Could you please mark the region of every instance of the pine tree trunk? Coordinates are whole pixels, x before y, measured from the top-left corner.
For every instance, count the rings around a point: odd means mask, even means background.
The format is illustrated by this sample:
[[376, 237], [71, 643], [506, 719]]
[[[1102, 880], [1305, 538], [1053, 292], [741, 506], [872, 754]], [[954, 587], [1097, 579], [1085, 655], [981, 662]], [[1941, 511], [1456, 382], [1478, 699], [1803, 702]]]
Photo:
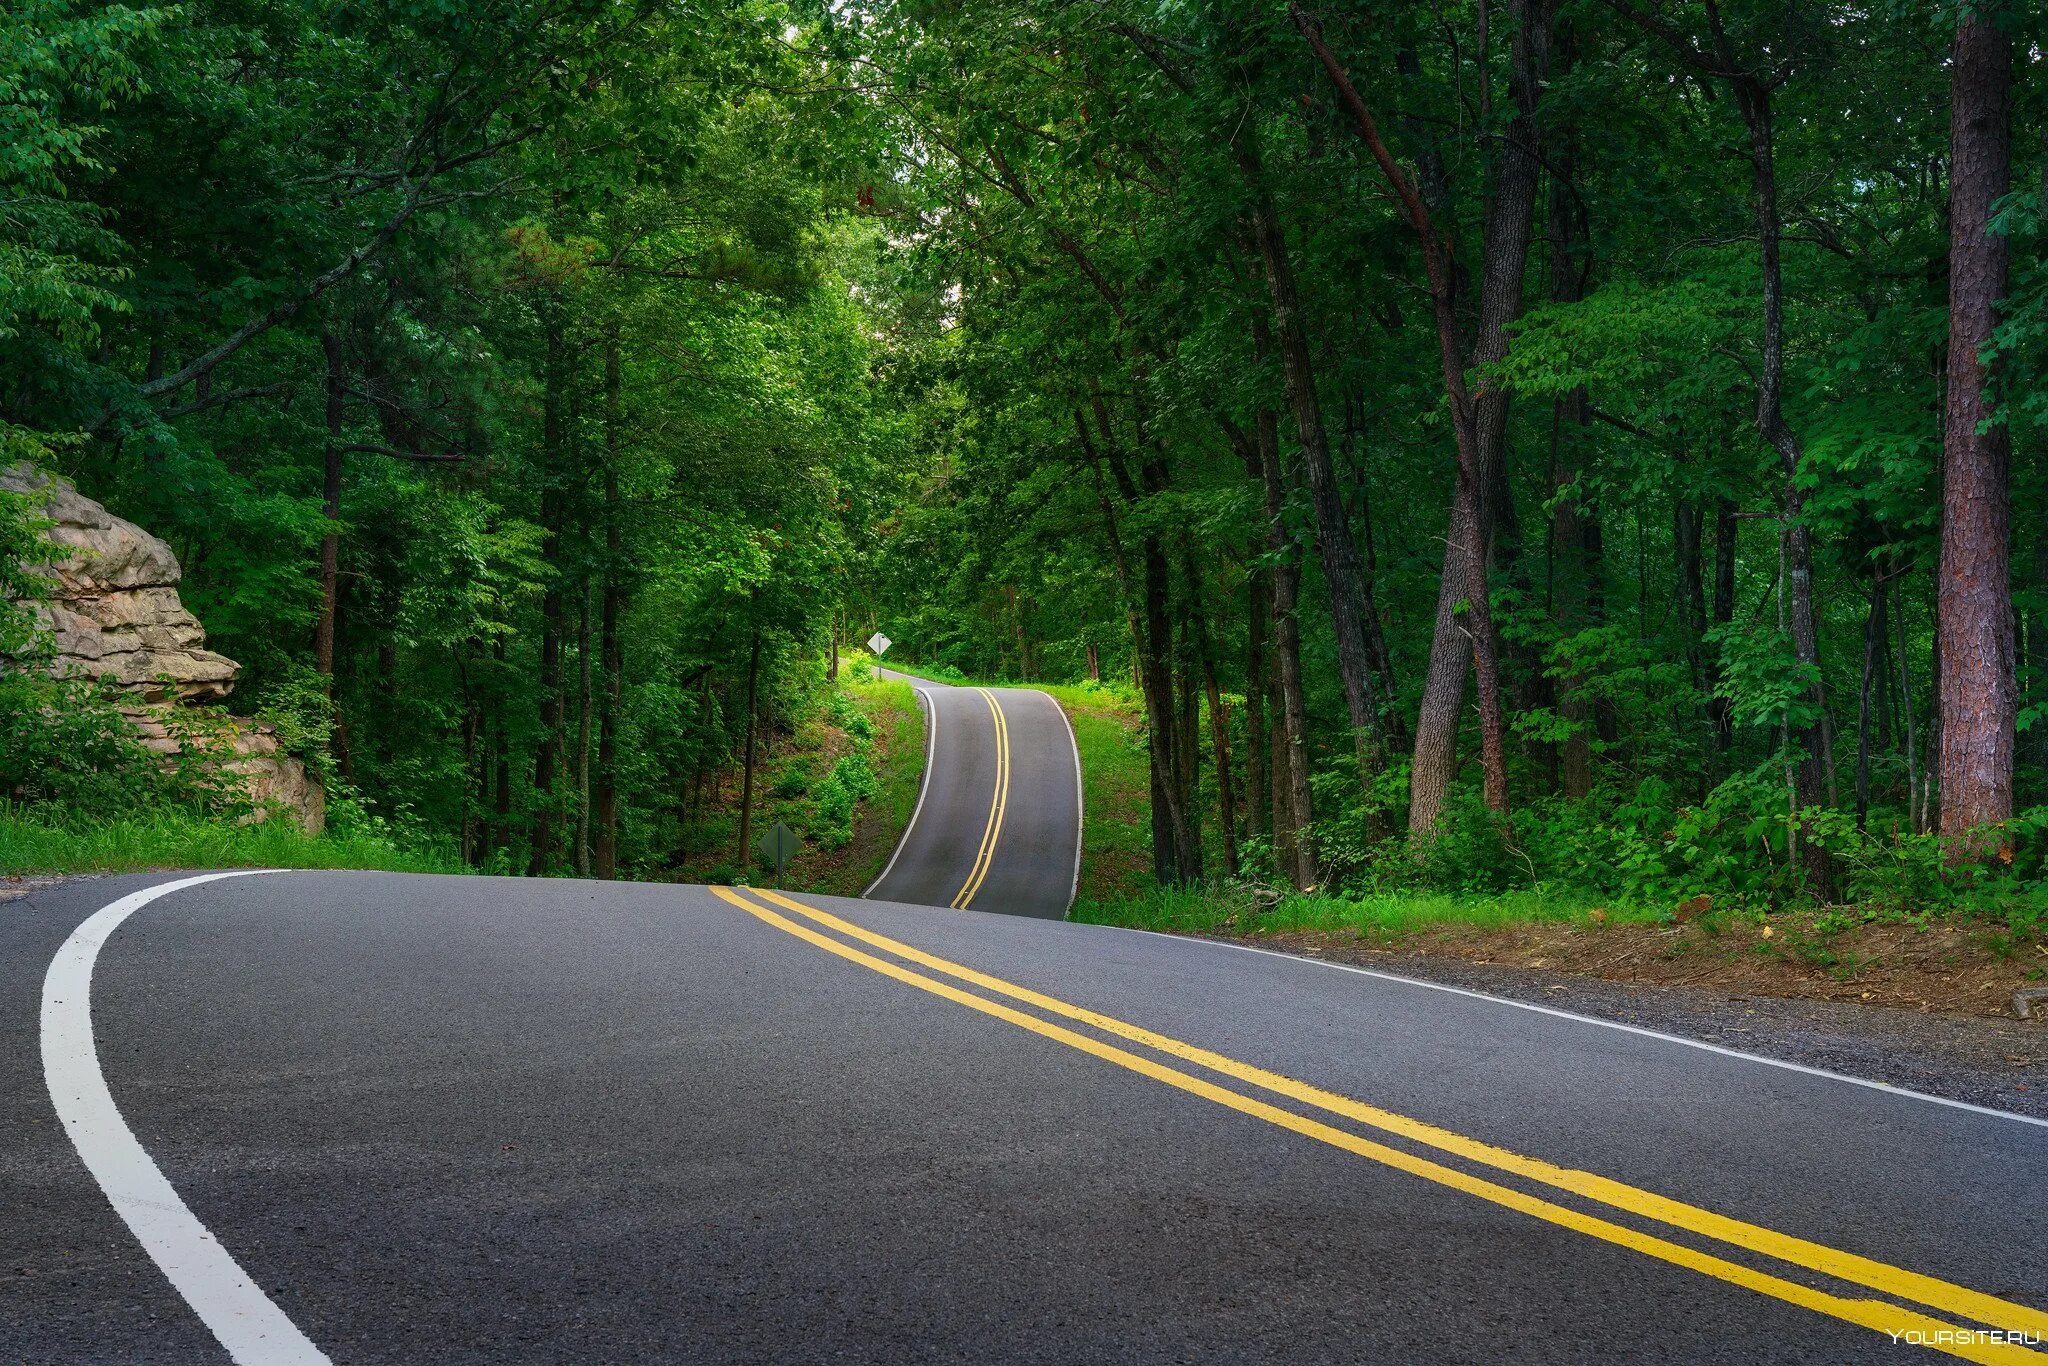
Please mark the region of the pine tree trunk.
[[1952, 73], [1949, 334], [1938, 618], [1942, 650], [1938, 677], [1940, 829], [1955, 860], [1985, 858], [2000, 846], [1997, 832], [1970, 833], [2012, 817], [2017, 690], [2010, 571], [2007, 427], [1995, 422], [1980, 354], [1990, 341], [2008, 276], [2007, 236], [1989, 229], [1992, 211], [2009, 184], [2012, 60], [2010, 38], [1997, 26], [2004, 5], [1973, 4], [1955, 39]]

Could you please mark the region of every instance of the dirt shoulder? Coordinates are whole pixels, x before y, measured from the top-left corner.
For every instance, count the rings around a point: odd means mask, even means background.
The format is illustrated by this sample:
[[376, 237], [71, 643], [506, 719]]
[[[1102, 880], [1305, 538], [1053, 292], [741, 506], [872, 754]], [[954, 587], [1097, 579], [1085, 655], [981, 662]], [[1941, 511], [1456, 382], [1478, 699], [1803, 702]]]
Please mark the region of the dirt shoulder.
[[1533, 924], [1492, 930], [1447, 924], [1379, 940], [1344, 932], [1295, 932], [1218, 937], [1231, 942], [1368, 968], [1541, 1004], [1990, 1107], [2048, 1118], [2048, 1017], [2038, 1004], [2030, 1021], [2012, 1014], [2011, 991], [2041, 983], [2048, 950], [1980, 924], [1864, 925], [1823, 935], [1818, 917], [1772, 916], [1768, 938], [1759, 925]]

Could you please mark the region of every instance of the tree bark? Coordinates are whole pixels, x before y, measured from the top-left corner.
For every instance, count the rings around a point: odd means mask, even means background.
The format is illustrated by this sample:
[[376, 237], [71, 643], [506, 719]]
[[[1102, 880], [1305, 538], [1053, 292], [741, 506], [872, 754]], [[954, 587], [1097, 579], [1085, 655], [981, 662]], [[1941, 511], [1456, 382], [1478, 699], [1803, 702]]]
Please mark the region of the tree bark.
[[1264, 408], [1256, 414], [1255, 446], [1266, 514], [1266, 545], [1274, 563], [1271, 571], [1274, 671], [1279, 700], [1279, 725], [1275, 728], [1272, 771], [1276, 858], [1282, 874], [1299, 890], [1316, 884], [1317, 862], [1311, 831], [1313, 816], [1298, 614], [1299, 554], [1287, 533], [1284, 518], [1285, 492], [1279, 448], [1277, 414]]
[[600, 697], [598, 756], [594, 799], [596, 832], [593, 871], [597, 877], [610, 880], [617, 876], [619, 822], [617, 737], [623, 678], [623, 643], [619, 626], [625, 599], [621, 559], [622, 539], [618, 460], [622, 435], [621, 395], [622, 387], [618, 329], [614, 326], [607, 334], [605, 362], [607, 463], [604, 488], [605, 558], [600, 616], [600, 660], [603, 679]]
[[758, 681], [760, 657], [760, 634], [757, 627], [752, 633], [746, 687], [746, 716], [743, 747], [741, 807], [734, 861], [736, 867], [743, 870], [750, 867], [752, 807], [755, 771], [758, 712]]
[[1362, 784], [1368, 788], [1383, 765], [1384, 740], [1374, 682], [1366, 619], [1372, 607], [1340, 490], [1321, 411], [1312, 358], [1286, 242], [1273, 205], [1265, 190], [1260, 160], [1248, 137], [1239, 150], [1239, 162], [1255, 193], [1253, 223], [1272, 306], [1272, 332], [1282, 364], [1287, 401], [1295, 423], [1316, 523], [1316, 541], [1330, 598], [1338, 661]]
[[1855, 780], [1856, 823], [1859, 831], [1866, 829], [1870, 799], [1870, 766], [1872, 747], [1873, 690], [1883, 656], [1887, 629], [1885, 617], [1886, 575], [1881, 565], [1874, 573], [1864, 630], [1864, 651], [1859, 691], [1857, 737], [1858, 741]]
[[[1780, 530], [1783, 543], [1791, 636], [1796, 662], [1814, 671], [1815, 681], [1807, 699], [1819, 718], [1827, 703], [1818, 678], [1818, 633], [1814, 606], [1811, 531], [1803, 516], [1805, 493], [1800, 483], [1803, 444], [1783, 416], [1784, 336], [1784, 299], [1781, 259], [1782, 227], [1775, 172], [1774, 117], [1770, 86], [1753, 75], [1741, 74], [1731, 78], [1736, 100], [1750, 136], [1750, 155], [1762, 276], [1764, 336], [1756, 387], [1756, 425], [1762, 437], [1779, 453], [1783, 477]], [[1825, 776], [1832, 766], [1828, 727], [1820, 719], [1789, 734], [1802, 753], [1794, 771], [1795, 800], [1802, 809], [1821, 806], [1825, 798]], [[1824, 901], [1832, 898], [1834, 887], [1832, 862], [1824, 849], [1808, 839], [1802, 825], [1798, 858], [1813, 894]]]
[[[1488, 598], [1487, 565], [1491, 526], [1490, 498], [1503, 450], [1507, 410], [1506, 390], [1467, 391], [1459, 343], [1451, 246], [1434, 221], [1414, 182], [1392, 157], [1373, 118], [1335, 54], [1296, 0], [1290, 0], [1290, 14], [1326, 71], [1403, 210], [1422, 247], [1436, 321], [1441, 363], [1459, 456], [1436, 624], [1411, 773], [1410, 834], [1423, 841], [1433, 832], [1455, 770], [1456, 737], [1463, 701], [1466, 651], [1477, 675], [1485, 801], [1496, 814], [1507, 811], [1505, 740], [1494, 628]], [[1516, 110], [1487, 201], [1479, 327], [1471, 359], [1482, 366], [1506, 356], [1508, 324], [1518, 315], [1540, 163], [1536, 142], [1535, 107], [1548, 60], [1549, 0], [1512, 0], [1517, 22], [1511, 68]]]
[[591, 636], [591, 585], [586, 577], [581, 589], [577, 632], [578, 673], [577, 814], [575, 861], [578, 876], [588, 878], [591, 874], [591, 831], [593, 703], [594, 697], [592, 661], [590, 656]]
[[[1717, 627], [1732, 624], [1734, 614], [1736, 560], [1739, 526], [1735, 501], [1724, 497], [1717, 500], [1716, 513], [1714, 622]], [[1725, 756], [1733, 747], [1733, 716], [1730, 702], [1717, 694], [1721, 675], [1718, 648], [1708, 653], [1708, 667], [1711, 681], [1708, 708], [1714, 726], [1716, 751]]]
[[563, 512], [559, 484], [565, 438], [564, 412], [566, 359], [559, 301], [545, 308], [545, 353], [541, 511], [548, 581], [543, 597], [539, 684], [541, 691], [539, 710], [540, 735], [536, 749], [534, 786], [536, 798], [529, 869], [531, 876], [544, 876], [553, 862], [555, 841], [554, 789], [562, 718], [560, 667], [562, 600], [559, 576]]
[[[1171, 665], [1173, 650], [1168, 604], [1166, 559], [1158, 535], [1148, 532], [1143, 538], [1139, 571], [1135, 575], [1125, 553], [1104, 469], [1114, 481], [1118, 497], [1126, 506], [1136, 503], [1140, 494], [1116, 445], [1106, 406], [1099, 397], [1091, 404], [1103, 449], [1090, 437], [1088, 420], [1078, 408], [1073, 415], [1081, 448], [1097, 481], [1098, 495], [1133, 642], [1133, 664], [1146, 712], [1154, 876], [1161, 887], [1200, 880], [1201, 852], [1192, 806], [1192, 781], [1181, 762], [1180, 725]], [[1154, 469], [1146, 477], [1163, 481], [1163, 471]]]
[[1953, 859], [1985, 858], [2000, 845], [1996, 833], [1970, 833], [2012, 817], [2017, 688], [2010, 574], [2007, 428], [1995, 422], [1981, 353], [1990, 342], [2008, 273], [2008, 240], [1989, 226], [1993, 208], [2009, 185], [2012, 61], [2010, 40], [1997, 24], [2004, 6], [1973, 3], [1956, 36], [1952, 68], [1949, 335], [1938, 613], [1942, 648], [1938, 679], [1940, 827]]
[[[1267, 698], [1267, 656], [1266, 634], [1271, 612], [1270, 570], [1255, 566], [1247, 576], [1245, 683], [1244, 703], [1246, 764], [1245, 829], [1250, 838], [1269, 834], [1271, 800]], [[1257, 560], [1264, 547], [1254, 544], [1247, 559]]]

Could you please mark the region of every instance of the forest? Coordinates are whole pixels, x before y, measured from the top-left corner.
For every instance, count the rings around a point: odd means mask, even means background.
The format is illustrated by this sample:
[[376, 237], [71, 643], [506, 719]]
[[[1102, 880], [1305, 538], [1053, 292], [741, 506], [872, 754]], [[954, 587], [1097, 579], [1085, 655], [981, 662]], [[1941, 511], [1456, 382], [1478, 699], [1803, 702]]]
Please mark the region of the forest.
[[[326, 787], [330, 826], [494, 872], [664, 878], [687, 866], [693, 810], [821, 706], [851, 649], [879, 629], [910, 662], [970, 676], [1085, 685], [1128, 712], [1149, 789], [1148, 886], [1251, 880], [1279, 888], [1569, 889], [1613, 899], [2034, 909], [2048, 897], [2048, 342], [2048, 111], [2038, 79], [2044, 15], [2020, 0], [452, 0], [195, 0], [160, 7], [17, 0], [0, 13], [0, 464], [44, 467], [173, 546], [210, 645], [243, 665], [234, 705], [266, 715]], [[34, 506], [1, 494], [0, 791], [7, 819], [66, 823], [212, 801], [136, 748], [106, 688], [48, 672]]]

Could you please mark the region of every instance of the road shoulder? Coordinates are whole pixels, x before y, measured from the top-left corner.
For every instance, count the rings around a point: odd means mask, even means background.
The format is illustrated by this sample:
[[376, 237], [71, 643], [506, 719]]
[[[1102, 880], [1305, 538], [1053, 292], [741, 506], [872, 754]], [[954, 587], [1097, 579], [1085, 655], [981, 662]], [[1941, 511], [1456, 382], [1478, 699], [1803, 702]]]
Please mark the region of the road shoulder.
[[1574, 1013], [2036, 1118], [2048, 1118], [2048, 1023], [1874, 1007], [1857, 1003], [1785, 999], [1689, 987], [1625, 982], [1413, 951], [1379, 950], [1333, 942], [1329, 936], [1269, 935], [1254, 942], [1227, 936], [1190, 936], [1412, 978]]

